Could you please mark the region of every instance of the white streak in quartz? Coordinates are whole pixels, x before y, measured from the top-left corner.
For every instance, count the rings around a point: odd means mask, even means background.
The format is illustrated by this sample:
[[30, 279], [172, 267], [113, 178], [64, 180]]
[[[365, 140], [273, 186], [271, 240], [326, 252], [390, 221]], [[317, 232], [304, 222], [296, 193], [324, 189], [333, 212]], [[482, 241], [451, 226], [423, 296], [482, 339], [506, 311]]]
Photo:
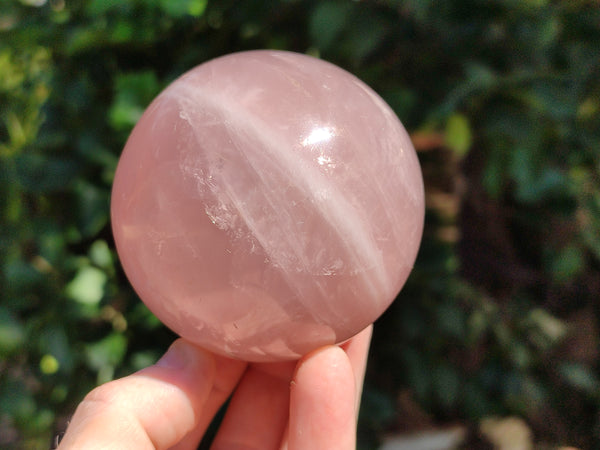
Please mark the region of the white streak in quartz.
[[[354, 274], [363, 273], [361, 279], [374, 298], [379, 298], [382, 292], [388, 291], [390, 284], [381, 253], [377, 248], [368, 226], [370, 219], [364, 211], [358, 211], [318, 169], [306, 164], [299, 164], [293, 152], [279, 150], [290, 145], [274, 132], [271, 126], [245, 111], [242, 103], [231, 100], [228, 96], [211, 90], [207, 87], [199, 88], [180, 83], [163, 94], [171, 96], [181, 107], [181, 118], [187, 118], [193, 131], [197, 133], [198, 123], [194, 123], [194, 117], [200, 107], [202, 115], [208, 110], [219, 112], [232, 137], [242, 135], [249, 138], [242, 149], [232, 141], [237, 157], [244, 158], [259, 178], [264, 187], [260, 193], [268, 203], [274, 216], [268, 219], [279, 221], [279, 232], [275, 237], [285, 239], [288, 249], [277, 239], [273, 239], [273, 229], [261, 222], [261, 215], [251, 210], [259, 207], [248, 200], [248, 187], [236, 187], [236, 174], [222, 170], [220, 148], [213, 148], [203, 143], [207, 137], [196, 135], [199, 146], [207, 152], [210, 174], [222, 177], [218, 186], [211, 190], [221, 204], [227, 204], [221, 193], [225, 193], [267, 254], [273, 264], [280, 267], [284, 274], [297, 270], [323, 275], [323, 268], [312, 264], [302, 240], [298, 238], [300, 231], [286, 204], [284, 190], [271, 176], [267, 167], [272, 166], [290, 180], [290, 184], [302, 190], [312, 201], [324, 220], [336, 231], [338, 238], [351, 258]], [[252, 151], [252, 144], [260, 144], [260, 151]], [[371, 273], [365, 273], [371, 269], [376, 269]], [[329, 268], [324, 273], [331, 273]], [[302, 288], [296, 284], [295, 289]]]
[[[404, 216], [406, 209], [411, 210], [410, 206], [419, 203], [423, 191], [410, 188], [412, 176], [405, 173], [397, 174], [395, 180], [388, 180], [384, 179], [372, 169], [369, 177], [371, 183], [385, 207], [384, 208], [389, 217], [390, 224], [407, 220]], [[410, 145], [410, 139], [405, 133], [402, 127], [392, 125], [384, 128], [389, 132], [395, 128], [398, 134], [396, 138], [387, 137], [384, 141], [379, 142], [381, 155], [389, 155], [391, 159], [388, 165], [406, 170], [409, 165], [403, 164], [402, 159], [412, 157], [415, 153], [407, 152], [401, 144], [405, 142]], [[358, 79], [353, 79], [353, 84], [358, 88], [376, 104], [388, 123], [394, 124], [398, 123], [398, 118], [385, 101]], [[408, 196], [408, 202], [403, 205], [396, 202], [385, 193], [390, 191], [385, 185], [394, 182], [406, 182], [407, 187], [401, 190]], [[394, 242], [405, 242], [421, 238], [419, 236], [410, 236], [400, 235], [401, 231], [400, 227], [391, 227], [391, 231], [395, 236]], [[362, 169], [368, 171], [372, 168], [366, 166]], [[411, 228], [417, 232], [416, 227]]]

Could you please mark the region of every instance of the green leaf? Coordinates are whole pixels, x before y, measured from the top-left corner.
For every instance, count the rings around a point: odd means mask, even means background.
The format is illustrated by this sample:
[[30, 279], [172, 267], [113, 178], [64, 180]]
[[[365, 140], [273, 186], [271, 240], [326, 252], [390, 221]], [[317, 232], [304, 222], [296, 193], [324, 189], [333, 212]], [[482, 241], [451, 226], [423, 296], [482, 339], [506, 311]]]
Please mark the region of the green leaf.
[[531, 337], [535, 344], [539, 346], [542, 350], [546, 350], [561, 341], [567, 333], [567, 327], [564, 322], [553, 316], [548, 312], [540, 308], [535, 308], [528, 313], [527, 323], [534, 328], [535, 333]]
[[102, 42], [106, 41], [105, 31], [91, 27], [82, 25], [72, 29], [68, 35], [66, 43], [66, 53], [70, 56], [74, 56], [79, 53], [87, 51], [102, 46]]
[[[54, 323], [46, 327], [41, 333], [38, 339], [38, 347], [41, 354], [47, 355], [46, 362], [50, 365], [45, 368], [51, 367], [53, 363], [49, 358], [50, 356], [56, 360], [57, 368], [64, 372], [69, 372], [73, 369], [74, 361], [73, 351], [69, 343], [66, 330], [62, 325]], [[43, 364], [41, 360], [40, 365]]]
[[127, 130], [132, 128], [138, 121], [141, 117], [144, 111], [144, 107], [136, 104], [124, 101], [117, 101], [111, 108], [109, 112], [109, 120], [111, 125], [117, 130]]
[[77, 204], [76, 214], [78, 229], [82, 237], [90, 237], [94, 236], [108, 223], [110, 206], [110, 196], [108, 188], [103, 189], [93, 184], [85, 182], [79, 182], [75, 189]]
[[458, 371], [454, 368], [446, 364], [442, 364], [435, 368], [432, 378], [434, 386], [435, 386], [434, 391], [445, 408], [453, 408], [458, 400], [460, 393], [461, 380]]
[[581, 364], [577, 363], [563, 362], [559, 367], [559, 372], [564, 379], [572, 386], [580, 390], [589, 393], [587, 394], [597, 395], [600, 387], [600, 384], [597, 376], [587, 367]]
[[438, 324], [440, 331], [444, 332], [451, 336], [460, 338], [465, 335], [467, 330], [466, 325], [466, 319], [464, 310], [457, 304], [447, 300], [445, 303], [438, 305], [435, 311], [436, 317], [436, 323]]
[[191, 16], [195, 17], [199, 17], [203, 15], [205, 11], [208, 4], [208, 0], [190, 0], [188, 3], [188, 12]]
[[327, 50], [335, 44], [336, 40], [343, 30], [347, 22], [349, 13], [352, 5], [348, 2], [325, 1], [327, 2], [319, 2], [310, 16], [309, 29], [309, 34], [316, 47], [320, 49]]
[[353, 10], [351, 25], [347, 31], [351, 30], [351, 32], [345, 34], [346, 45], [351, 49], [350, 53], [354, 62], [359, 62], [366, 58], [380, 46], [388, 33], [388, 29], [383, 21], [381, 17], [371, 12], [371, 10], [358, 12], [359, 11]]
[[532, 376], [525, 376], [521, 381], [520, 388], [526, 408], [534, 412], [548, 400], [548, 392], [544, 384], [543, 380], [541, 380]]
[[527, 369], [532, 363], [532, 356], [531, 352], [527, 346], [519, 342], [513, 342], [510, 351], [510, 357], [514, 365], [519, 369]]
[[20, 259], [15, 259], [8, 262], [4, 266], [4, 274], [6, 282], [4, 289], [7, 291], [16, 293], [21, 292], [27, 292], [44, 281], [44, 275], [42, 274], [31, 265]]
[[41, 372], [46, 375], [50, 375], [54, 374], [59, 371], [60, 366], [59, 362], [52, 354], [46, 354], [42, 356], [39, 364]]
[[528, 203], [542, 201], [552, 197], [563, 196], [567, 190], [567, 177], [561, 171], [550, 168], [543, 170], [541, 174], [532, 175], [531, 179], [523, 178], [518, 184], [516, 193], [519, 200]]
[[417, 97], [414, 91], [407, 88], [399, 87], [394, 87], [382, 92], [382, 96], [400, 118], [406, 117], [417, 102]]
[[[429, 18], [434, 3], [434, 0], [390, 0], [396, 4], [397, 8], [404, 8], [411, 13], [410, 15], [420, 22], [427, 22]], [[433, 9], [436, 10], [437, 8]]]
[[112, 27], [110, 35], [110, 41], [113, 43], [126, 43], [134, 40], [135, 33], [135, 29], [134, 25], [124, 20], [119, 21]]
[[585, 260], [582, 249], [578, 245], [571, 244], [563, 248], [553, 260], [551, 266], [551, 272], [554, 279], [559, 282], [564, 282], [575, 279], [585, 268]]
[[140, 329], [153, 331], [164, 326], [156, 316], [149, 310], [145, 304], [140, 301], [136, 305], [132, 312], [129, 316], [129, 322], [140, 328]]
[[[36, 433], [40, 433], [45, 431], [52, 426], [55, 418], [54, 412], [48, 409], [38, 409], [33, 416], [28, 422], [26, 426], [32, 435]], [[40, 442], [40, 446], [41, 445], [44, 441]]]
[[4, 307], [0, 307], [0, 356], [5, 357], [17, 351], [23, 344], [25, 340], [25, 331], [21, 323]]
[[96, 18], [100, 16], [104, 15], [110, 12], [116, 12], [120, 14], [126, 14], [129, 12], [130, 6], [133, 3], [129, 0], [89, 0], [85, 5], [85, 10], [88, 15]]
[[557, 120], [568, 120], [577, 116], [578, 102], [577, 94], [568, 88], [564, 83], [538, 82], [532, 86], [532, 98], [535, 102], [532, 106], [536, 107], [542, 114], [547, 115]]
[[429, 365], [424, 355], [416, 350], [408, 349], [402, 355], [404, 364], [409, 384], [414, 391], [417, 397], [422, 400], [428, 397], [432, 388], [432, 376], [430, 364]]
[[593, 192], [583, 198], [583, 206], [580, 211], [580, 223], [581, 233], [586, 246], [599, 261], [600, 259], [600, 192]]
[[35, 413], [37, 406], [32, 394], [24, 384], [25, 380], [11, 377], [0, 385], [0, 411], [8, 414], [20, 420], [29, 420]]
[[88, 363], [91, 368], [99, 371], [110, 367], [114, 368], [116, 366], [122, 361], [127, 349], [127, 340], [122, 334], [116, 333], [112, 333], [99, 341], [86, 346], [86, 354]]
[[140, 370], [153, 364], [157, 361], [160, 356], [157, 351], [153, 351], [147, 350], [149, 351], [143, 351], [135, 352], [131, 357], [131, 365], [134, 370]]
[[36, 241], [39, 251], [39, 256], [50, 263], [52, 265], [60, 265], [64, 258], [66, 244], [64, 236], [60, 227], [55, 221], [52, 221], [47, 218], [43, 218], [34, 222], [33, 225], [34, 225], [33, 229], [36, 236]]
[[117, 76], [115, 86], [116, 94], [112, 105], [109, 111], [109, 123], [117, 130], [129, 130], [135, 125], [148, 105], [159, 92], [159, 84], [156, 76], [153, 71], [144, 71], [140, 72], [124, 74]]
[[9, 48], [5, 48], [0, 51], [0, 92], [10, 92], [18, 88], [24, 82], [26, 74], [23, 67], [14, 60], [13, 51]]
[[483, 416], [490, 413], [496, 405], [497, 403], [490, 400], [490, 394], [481, 384], [473, 380], [467, 379], [465, 382], [463, 399], [465, 414], [473, 419], [478, 420]]
[[67, 285], [66, 290], [67, 295], [74, 300], [80, 303], [88, 305], [93, 305], [99, 303], [104, 294], [104, 287], [107, 280], [106, 274], [100, 269], [90, 266], [85, 266], [79, 270], [73, 280]]
[[467, 320], [467, 337], [469, 343], [475, 343], [482, 339], [485, 332], [489, 329], [490, 321], [487, 314], [483, 310], [475, 309], [470, 315]]
[[200, 17], [204, 12], [207, 6], [208, 0], [160, 0], [161, 9], [168, 15], [174, 17], [181, 17], [187, 15], [195, 17]]
[[21, 3], [28, 6], [39, 7], [43, 6], [47, 1], [48, 0], [19, 0]]
[[456, 153], [460, 157], [464, 157], [468, 152], [472, 144], [472, 134], [470, 124], [467, 117], [459, 113], [455, 113], [448, 118], [445, 131], [445, 139], [446, 145]]
[[113, 269], [113, 259], [112, 254], [108, 245], [105, 240], [96, 240], [91, 246], [89, 251], [89, 255], [91, 260], [93, 264], [104, 269]]
[[493, 199], [497, 199], [501, 194], [503, 190], [505, 181], [504, 172], [498, 153], [494, 152], [488, 159], [483, 175], [482, 183], [486, 191]]
[[498, 79], [497, 74], [488, 66], [478, 62], [473, 62], [471, 61], [466, 64], [465, 68], [467, 79], [464, 83], [464, 86], [470, 86], [470, 89], [476, 89], [489, 88], [495, 85]]
[[539, 8], [544, 7], [548, 4], [549, 0], [526, 0], [521, 3], [523, 3], [530, 7], [535, 8]]
[[393, 419], [396, 412], [396, 407], [390, 397], [375, 387], [366, 384], [360, 407], [361, 415], [366, 420], [372, 423], [372, 425], [383, 430]]
[[16, 157], [16, 165], [18, 181], [25, 190], [32, 193], [43, 193], [64, 190], [74, 178], [77, 173], [79, 168], [77, 163], [73, 160], [67, 157], [52, 156], [34, 153], [25, 153]]

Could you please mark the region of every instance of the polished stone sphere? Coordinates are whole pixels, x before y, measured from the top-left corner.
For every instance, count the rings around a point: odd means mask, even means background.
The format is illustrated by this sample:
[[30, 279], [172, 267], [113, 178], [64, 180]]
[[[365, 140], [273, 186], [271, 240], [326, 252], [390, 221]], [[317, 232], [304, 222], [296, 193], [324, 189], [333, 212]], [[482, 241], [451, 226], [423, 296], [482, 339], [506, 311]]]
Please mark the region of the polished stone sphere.
[[217, 353], [250, 361], [293, 360], [322, 345], [344, 342], [376, 320], [396, 297], [414, 265], [422, 234], [424, 215], [424, 188], [419, 163], [406, 131], [388, 105], [370, 88], [354, 76], [332, 64], [305, 55], [279, 51], [252, 51], [223, 56], [194, 68], [169, 85], [148, 107], [126, 143], [116, 172], [112, 196], [112, 223], [117, 249], [126, 274], [142, 300], [161, 321], [183, 337]]

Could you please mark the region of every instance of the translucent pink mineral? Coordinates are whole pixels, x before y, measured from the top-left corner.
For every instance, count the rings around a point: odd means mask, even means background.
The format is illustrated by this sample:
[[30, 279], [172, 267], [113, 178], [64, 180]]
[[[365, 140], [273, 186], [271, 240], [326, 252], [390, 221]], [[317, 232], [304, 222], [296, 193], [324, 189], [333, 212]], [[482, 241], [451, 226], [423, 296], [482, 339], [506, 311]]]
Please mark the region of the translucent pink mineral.
[[270, 361], [297, 358], [321, 345], [343, 342], [376, 320], [395, 298], [411, 271], [420, 243], [424, 217], [424, 193], [420, 167], [407, 133], [389, 106], [358, 78], [331, 64], [305, 55], [279, 51], [252, 51], [225, 56], [196, 67], [172, 83], [150, 105], [131, 134], [120, 160], [113, 185], [112, 222], [117, 248], [126, 274], [141, 298], [163, 323], [185, 338], [215, 352], [250, 361]]

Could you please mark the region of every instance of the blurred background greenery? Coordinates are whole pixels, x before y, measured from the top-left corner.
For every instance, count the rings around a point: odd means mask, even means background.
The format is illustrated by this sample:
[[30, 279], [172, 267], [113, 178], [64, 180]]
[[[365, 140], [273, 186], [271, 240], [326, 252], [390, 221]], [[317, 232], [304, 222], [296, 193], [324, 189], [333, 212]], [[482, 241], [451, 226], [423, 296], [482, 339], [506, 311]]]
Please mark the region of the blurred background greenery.
[[0, 448], [47, 448], [65, 425], [77, 402], [95, 385], [153, 363], [174, 337], [146, 309], [129, 286], [116, 257], [109, 222], [110, 188], [119, 154], [130, 131], [151, 99], [179, 74], [208, 59], [238, 50], [272, 48], [304, 52], [332, 61], [362, 78], [389, 102], [410, 132], [422, 163], [427, 189], [427, 222], [421, 251], [411, 278], [398, 299], [376, 325], [359, 425], [360, 448], [376, 448], [384, 435], [464, 423], [471, 430], [486, 416], [519, 416], [529, 425], [539, 449], [567, 444], [600, 449], [599, 295], [600, 289], [600, 5], [594, 0], [389, 0], [367, 1], [265, 0], [1, 0], [0, 9]]

